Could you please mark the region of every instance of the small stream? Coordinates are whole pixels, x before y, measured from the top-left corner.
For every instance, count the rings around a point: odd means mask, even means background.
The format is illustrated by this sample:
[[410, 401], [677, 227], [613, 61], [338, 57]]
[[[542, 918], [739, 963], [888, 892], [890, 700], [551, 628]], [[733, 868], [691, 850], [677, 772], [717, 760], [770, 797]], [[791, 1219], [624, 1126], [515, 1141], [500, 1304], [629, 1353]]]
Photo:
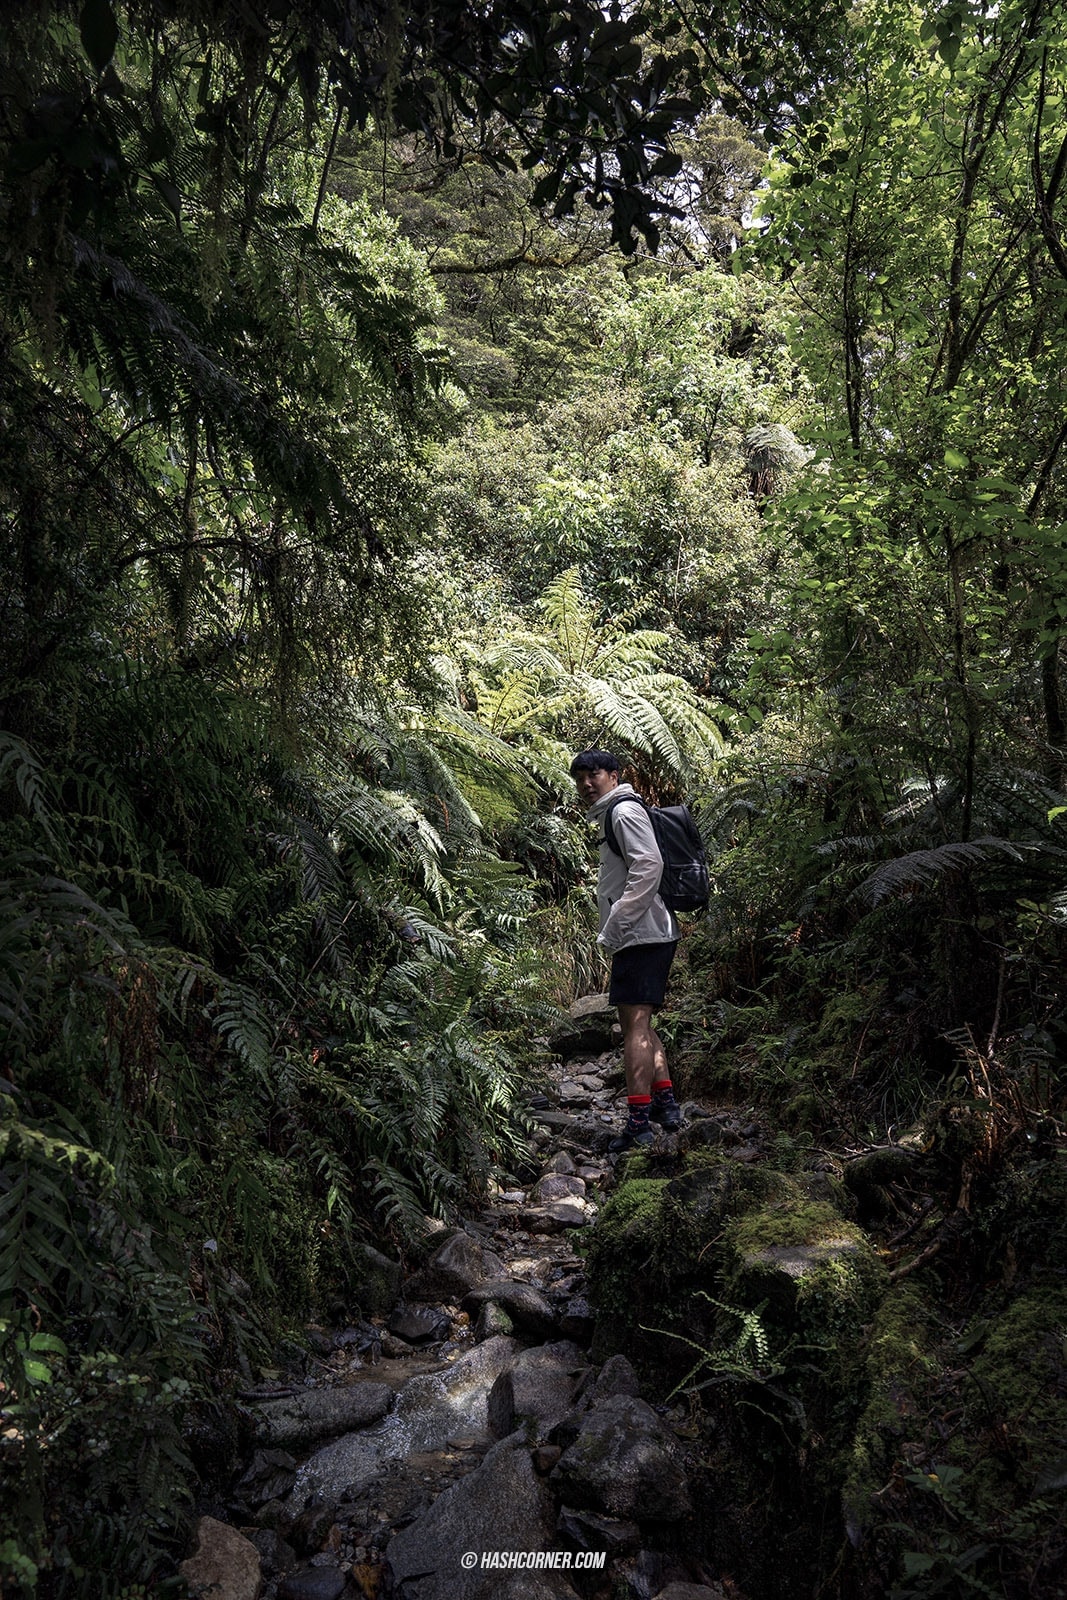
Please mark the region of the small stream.
[[327, 1498], [357, 1491], [375, 1478], [383, 1466], [415, 1454], [444, 1448], [453, 1437], [467, 1434], [484, 1435], [487, 1428], [487, 1397], [492, 1384], [514, 1354], [516, 1346], [511, 1339], [495, 1338], [471, 1349], [444, 1371], [413, 1376], [398, 1393], [393, 1410], [378, 1424], [346, 1435], [319, 1449], [300, 1467], [289, 1500], [294, 1507], [303, 1504], [310, 1494]]

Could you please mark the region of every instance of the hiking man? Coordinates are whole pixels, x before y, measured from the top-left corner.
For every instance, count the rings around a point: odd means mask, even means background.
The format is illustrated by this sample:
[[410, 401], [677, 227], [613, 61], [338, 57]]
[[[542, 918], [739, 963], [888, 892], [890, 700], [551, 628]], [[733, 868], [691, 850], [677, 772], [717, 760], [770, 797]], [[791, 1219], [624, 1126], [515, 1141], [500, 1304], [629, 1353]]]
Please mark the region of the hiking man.
[[[622, 1028], [629, 1117], [621, 1134], [609, 1143], [609, 1151], [618, 1152], [649, 1145], [654, 1138], [651, 1120], [672, 1131], [680, 1125], [680, 1109], [674, 1096], [663, 1043], [652, 1026], [652, 1014], [661, 1008], [679, 933], [677, 921], [658, 894], [664, 863], [648, 813], [631, 784], [619, 782], [620, 764], [612, 753], [591, 748], [576, 755], [569, 770], [590, 819], [601, 823], [598, 884], [599, 944], [612, 954], [609, 1000], [618, 1006]], [[607, 811], [619, 854], [611, 849], [607, 834]]]

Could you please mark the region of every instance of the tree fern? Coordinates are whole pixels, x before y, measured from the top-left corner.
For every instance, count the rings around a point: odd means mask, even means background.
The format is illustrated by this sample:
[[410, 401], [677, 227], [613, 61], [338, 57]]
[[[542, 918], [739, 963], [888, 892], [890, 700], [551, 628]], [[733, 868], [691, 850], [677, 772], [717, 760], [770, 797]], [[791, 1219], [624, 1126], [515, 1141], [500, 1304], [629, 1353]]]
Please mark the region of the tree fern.
[[1022, 861], [1022, 852], [1008, 840], [989, 837], [966, 842], [951, 842], [924, 850], [914, 851], [882, 864], [864, 880], [856, 894], [874, 906], [890, 895], [902, 893], [917, 887], [927, 887], [947, 872], [987, 860], [993, 854], [999, 854], [1016, 861]]
[[573, 742], [614, 742], [650, 757], [655, 767], [676, 779], [688, 778], [722, 751], [722, 739], [709, 708], [687, 682], [661, 668], [668, 640], [660, 633], [628, 629], [623, 621], [599, 621], [597, 609], [583, 591], [577, 569], [571, 569], [551, 583], [539, 607], [544, 625], [540, 633], [529, 627], [514, 629], [487, 650], [480, 680], [490, 688], [482, 703], [502, 719], [498, 726], [514, 743], [549, 733], [566, 735]]

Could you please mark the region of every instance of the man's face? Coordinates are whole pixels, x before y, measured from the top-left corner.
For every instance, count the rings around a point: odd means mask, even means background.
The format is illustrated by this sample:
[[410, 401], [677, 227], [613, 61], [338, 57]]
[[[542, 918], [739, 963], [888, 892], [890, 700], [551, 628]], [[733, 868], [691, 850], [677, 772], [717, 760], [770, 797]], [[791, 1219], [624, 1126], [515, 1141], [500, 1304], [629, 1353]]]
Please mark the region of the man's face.
[[582, 769], [577, 772], [574, 779], [579, 798], [587, 809], [608, 792], [618, 786], [619, 773], [601, 768], [596, 769]]

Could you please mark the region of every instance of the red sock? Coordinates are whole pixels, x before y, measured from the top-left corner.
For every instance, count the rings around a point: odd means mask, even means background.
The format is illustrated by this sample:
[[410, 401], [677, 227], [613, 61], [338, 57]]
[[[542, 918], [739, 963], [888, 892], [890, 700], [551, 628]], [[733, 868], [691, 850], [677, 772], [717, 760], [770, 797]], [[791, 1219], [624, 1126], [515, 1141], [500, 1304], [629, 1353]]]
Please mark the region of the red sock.
[[653, 1095], [672, 1089], [672, 1081], [669, 1077], [658, 1080], [652, 1083], [651, 1087]]
[[649, 1110], [651, 1103], [651, 1095], [635, 1095], [627, 1097], [628, 1113], [628, 1120], [631, 1125], [646, 1125], [649, 1120]]

